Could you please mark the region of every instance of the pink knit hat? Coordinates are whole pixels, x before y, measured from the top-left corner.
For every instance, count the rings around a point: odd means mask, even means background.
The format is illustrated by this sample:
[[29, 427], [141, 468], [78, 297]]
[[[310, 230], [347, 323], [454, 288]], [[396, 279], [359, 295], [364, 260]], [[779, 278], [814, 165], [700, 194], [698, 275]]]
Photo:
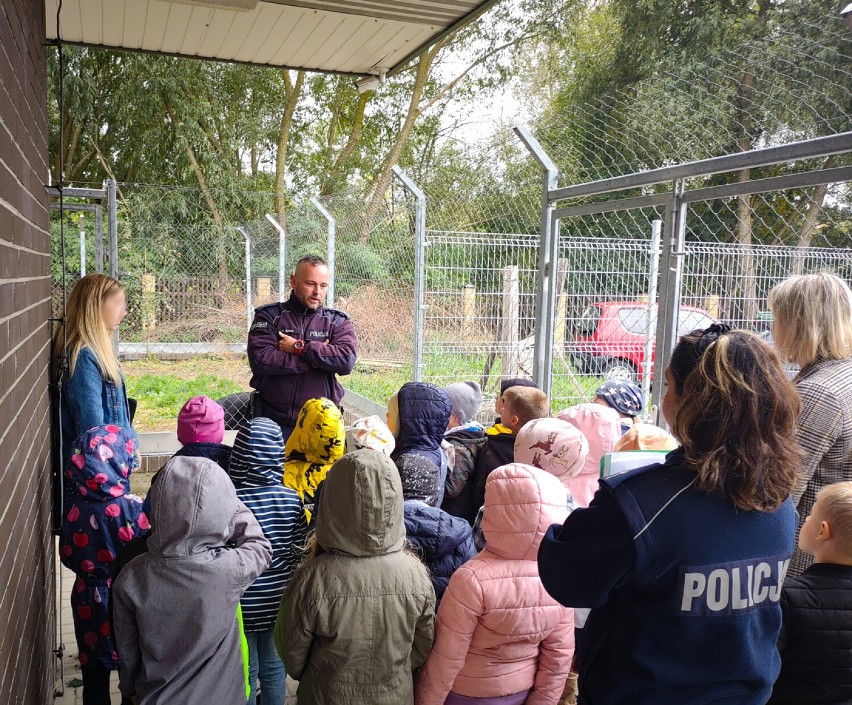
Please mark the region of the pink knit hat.
[[224, 436], [224, 410], [219, 404], [206, 396], [197, 396], [188, 400], [184, 405], [178, 415], [177, 434], [179, 442], [183, 445], [200, 442], [213, 443], [221, 443]]

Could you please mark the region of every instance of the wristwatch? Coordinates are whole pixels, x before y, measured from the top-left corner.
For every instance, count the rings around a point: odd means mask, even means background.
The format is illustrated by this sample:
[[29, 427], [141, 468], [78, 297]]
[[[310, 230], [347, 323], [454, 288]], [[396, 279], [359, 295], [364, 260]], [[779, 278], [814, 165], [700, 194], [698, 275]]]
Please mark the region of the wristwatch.
[[305, 342], [301, 339], [296, 339], [293, 345], [295, 354], [300, 355], [303, 351], [305, 347]]

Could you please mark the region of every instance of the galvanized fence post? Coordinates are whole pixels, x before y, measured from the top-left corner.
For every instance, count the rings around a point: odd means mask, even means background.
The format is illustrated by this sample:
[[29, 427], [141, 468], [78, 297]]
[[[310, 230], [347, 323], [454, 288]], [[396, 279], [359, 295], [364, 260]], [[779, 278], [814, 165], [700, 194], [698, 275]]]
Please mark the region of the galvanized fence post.
[[534, 339], [533, 380], [550, 398], [552, 385], [553, 351], [556, 309], [556, 262], [558, 258], [559, 228], [559, 220], [554, 217], [554, 203], [551, 198], [552, 191], [556, 188], [558, 169], [526, 125], [519, 124], [513, 129], [533, 157], [543, 169], [543, 183], [540, 228], [540, 237]]
[[245, 277], [247, 304], [247, 331], [251, 326], [253, 317], [252, 294], [251, 261], [251, 241], [246, 231], [242, 226], [235, 229], [244, 237], [245, 243]]
[[[117, 209], [117, 186], [115, 180], [109, 178], [106, 182], [107, 202], [108, 238], [109, 246], [109, 276], [118, 280], [118, 232]], [[120, 333], [118, 327], [112, 335], [114, 348], [118, 355], [120, 339]]]
[[311, 196], [310, 201], [315, 208], [327, 220], [327, 255], [326, 257], [329, 274], [329, 282], [326, 300], [328, 306], [333, 308], [334, 304], [335, 282], [335, 259], [336, 237], [336, 222], [334, 218], [330, 213], [317, 198]]
[[422, 381], [425, 314], [425, 259], [426, 237], [425, 229], [426, 225], [426, 198], [423, 192], [399, 166], [394, 166], [393, 171], [395, 175], [402, 183], [415, 200], [415, 253], [414, 272], [414, 322], [413, 381]]
[[287, 299], [285, 293], [287, 289], [286, 282], [286, 231], [272, 215], [267, 213], [265, 216], [266, 220], [270, 223], [277, 232], [279, 237], [278, 265], [279, 285], [278, 299], [281, 303]]
[[96, 271], [103, 274], [104, 258], [102, 224], [103, 215], [102, 211], [102, 207], [99, 203], [94, 210], [94, 235], [95, 263]]
[[116, 182], [111, 179], [106, 180], [107, 200], [108, 237], [109, 245], [109, 277], [118, 278], [118, 232], [116, 186]]
[[86, 274], [86, 243], [85, 220], [85, 216], [81, 213], [79, 217], [79, 240], [80, 262], [80, 275], [82, 279]]
[[655, 352], [653, 396], [652, 404], [656, 414], [656, 423], [666, 429], [667, 425], [661, 411], [663, 376], [677, 340], [682, 278], [687, 205], [683, 200], [685, 181], [677, 178], [673, 183], [670, 200], [666, 209], [664, 225], [664, 239], [662, 251], [662, 273], [656, 330], [656, 348]]
[[656, 332], [658, 283], [660, 260], [660, 246], [662, 226], [662, 221], [658, 219], [652, 221], [652, 234], [650, 246], [650, 259], [648, 283], [648, 326], [645, 332], [645, 339], [643, 355], [643, 369], [642, 386], [646, 403], [650, 399], [651, 377], [654, 367], [652, 362], [654, 351], [654, 337]]

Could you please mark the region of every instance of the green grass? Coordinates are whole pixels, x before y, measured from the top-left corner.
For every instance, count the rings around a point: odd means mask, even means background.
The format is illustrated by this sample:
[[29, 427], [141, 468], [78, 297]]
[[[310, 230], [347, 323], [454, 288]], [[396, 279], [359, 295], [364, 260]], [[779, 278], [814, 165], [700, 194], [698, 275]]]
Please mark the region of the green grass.
[[[134, 426], [139, 431], [174, 431], [179, 409], [190, 397], [203, 394], [216, 399], [231, 393], [248, 390], [248, 362], [243, 356], [217, 358], [196, 357], [189, 360], [166, 362], [151, 359], [123, 363], [129, 395], [139, 401]], [[410, 364], [399, 368], [372, 367], [359, 363], [351, 374], [340, 379], [345, 388], [380, 404], [385, 404], [390, 396], [412, 378]], [[424, 361], [424, 378], [440, 385], [467, 380], [481, 381], [486, 362], [486, 354], [463, 355], [427, 355]], [[573, 375], [578, 387], [573, 384], [561, 361], [557, 360], [554, 366], [552, 411], [556, 413], [581, 401], [589, 401], [603, 379], [595, 376]], [[500, 359], [492, 367], [484, 396], [487, 401], [496, 395], [500, 374]]]
[[411, 380], [410, 367], [399, 369], [367, 369], [356, 366], [355, 370], [349, 375], [341, 378], [341, 382], [346, 389], [377, 403], [385, 404], [390, 397], [394, 393], [405, 383]]
[[243, 386], [228, 378], [207, 374], [201, 374], [185, 379], [175, 374], [158, 374], [144, 373], [137, 376], [127, 375], [128, 395], [138, 400], [137, 415], [133, 422], [138, 431], [163, 430], [175, 430], [178, 411], [188, 399], [194, 396], [205, 395], [214, 399], [236, 392], [243, 391]]
[[[371, 369], [358, 364], [352, 374], [341, 379], [345, 388], [383, 405], [393, 393], [412, 378], [410, 365], [399, 369]], [[445, 385], [455, 381], [474, 380], [481, 383], [487, 359], [487, 354], [456, 355], [427, 355], [424, 360], [424, 378], [440, 385]], [[556, 413], [574, 404], [591, 400], [595, 391], [604, 381], [603, 377], [574, 374], [572, 383], [572, 369], [560, 361], [555, 360], [552, 393], [552, 410]], [[485, 399], [493, 399], [497, 394], [500, 375], [500, 362], [499, 357], [493, 364], [484, 392]]]

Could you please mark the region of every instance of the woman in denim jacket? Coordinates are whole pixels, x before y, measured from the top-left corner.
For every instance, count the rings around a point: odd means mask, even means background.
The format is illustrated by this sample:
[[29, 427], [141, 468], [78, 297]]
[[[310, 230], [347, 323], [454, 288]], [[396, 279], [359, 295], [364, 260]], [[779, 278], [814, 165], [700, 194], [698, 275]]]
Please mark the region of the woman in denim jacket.
[[60, 415], [63, 465], [69, 463], [72, 442], [92, 427], [111, 424], [126, 428], [130, 428], [130, 417], [125, 384], [111, 338], [126, 315], [126, 298], [124, 288], [117, 280], [99, 273], [91, 273], [80, 279], [74, 287], [68, 299], [65, 330], [60, 326], [57, 330], [54, 341], [54, 376], [62, 386]]

